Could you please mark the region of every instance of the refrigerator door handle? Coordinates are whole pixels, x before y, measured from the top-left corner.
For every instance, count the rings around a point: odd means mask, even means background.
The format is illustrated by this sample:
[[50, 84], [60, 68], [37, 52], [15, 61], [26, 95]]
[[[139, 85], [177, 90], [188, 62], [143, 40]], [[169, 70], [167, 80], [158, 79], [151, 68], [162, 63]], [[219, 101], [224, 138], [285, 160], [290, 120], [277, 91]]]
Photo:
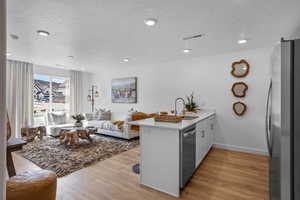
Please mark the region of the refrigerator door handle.
[[270, 101], [272, 86], [272, 81], [270, 81], [270, 83], [268, 91], [266, 107], [265, 125], [265, 129], [267, 145], [268, 150], [270, 157], [272, 154], [272, 150], [270, 138], [271, 138], [270, 135], [271, 134], [270, 131], [270, 115], [269, 111]]

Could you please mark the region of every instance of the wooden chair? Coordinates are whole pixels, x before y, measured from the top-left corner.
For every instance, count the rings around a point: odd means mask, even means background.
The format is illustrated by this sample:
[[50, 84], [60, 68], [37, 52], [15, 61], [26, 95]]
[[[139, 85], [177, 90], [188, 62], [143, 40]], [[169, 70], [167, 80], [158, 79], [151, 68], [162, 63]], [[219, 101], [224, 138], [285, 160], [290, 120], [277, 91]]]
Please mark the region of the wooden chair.
[[6, 121], [7, 125], [7, 139], [8, 141], [11, 136], [11, 126], [8, 113], [7, 114], [7, 120], [6, 118], [7, 122]]
[[[6, 200], [55, 200], [56, 198], [57, 177], [55, 173], [51, 171], [45, 170], [39, 170], [37, 171], [27, 172], [14, 176], [7, 180], [6, 189]], [[11, 127], [8, 114], [7, 115], [7, 141], [11, 136]]]

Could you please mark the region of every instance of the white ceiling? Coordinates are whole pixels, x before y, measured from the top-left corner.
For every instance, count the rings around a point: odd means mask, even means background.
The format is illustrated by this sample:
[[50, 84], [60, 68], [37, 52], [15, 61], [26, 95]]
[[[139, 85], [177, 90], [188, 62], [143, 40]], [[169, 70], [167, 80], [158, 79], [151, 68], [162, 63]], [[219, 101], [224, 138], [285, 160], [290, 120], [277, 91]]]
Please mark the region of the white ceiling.
[[[15, 34], [19, 36], [19, 40], [8, 39], [8, 50], [13, 55], [9, 58], [33, 62], [37, 64], [52, 66], [63, 65], [69, 68], [92, 71], [96, 68], [105, 66], [147, 64], [173, 60], [217, 54], [245, 49], [264, 47], [274, 45], [282, 37], [295, 37], [300, 31], [300, 0], [149, 0], [40, 0], [8, 0], [8, 34]], [[182, 40], [183, 37], [192, 35], [205, 32], [206, 36], [202, 39], [191, 40], [187, 43]], [[149, 17], [158, 18], [158, 24], [153, 27], [146, 27], [142, 20]], [[37, 36], [36, 31], [40, 29], [48, 31], [52, 34], [48, 38]], [[250, 41], [245, 45], [238, 45], [236, 40], [249, 37]], [[182, 48], [191, 48], [192, 52], [188, 55], [182, 53]], [[130, 58], [130, 62], [126, 63], [121, 62], [124, 57]], [[68, 58], [71, 54], [75, 59]]]

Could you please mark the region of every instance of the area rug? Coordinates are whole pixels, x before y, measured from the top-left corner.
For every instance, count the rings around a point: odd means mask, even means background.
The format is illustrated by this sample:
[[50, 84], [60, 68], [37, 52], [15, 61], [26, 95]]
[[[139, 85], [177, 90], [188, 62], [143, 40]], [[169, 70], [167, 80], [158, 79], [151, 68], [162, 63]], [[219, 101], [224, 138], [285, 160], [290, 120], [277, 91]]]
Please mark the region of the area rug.
[[31, 161], [43, 169], [46, 169], [54, 171], [58, 177], [62, 177], [78, 170], [104, 160], [118, 154], [131, 149], [139, 145], [139, 140], [133, 140], [129, 141], [115, 138], [97, 135], [92, 135], [93, 143], [84, 140], [80, 140], [79, 144], [67, 146], [59, 143], [59, 139], [54, 138], [50, 137], [45, 138], [41, 141], [37, 139], [34, 141], [24, 146], [22, 151], [17, 152], [22, 156]]

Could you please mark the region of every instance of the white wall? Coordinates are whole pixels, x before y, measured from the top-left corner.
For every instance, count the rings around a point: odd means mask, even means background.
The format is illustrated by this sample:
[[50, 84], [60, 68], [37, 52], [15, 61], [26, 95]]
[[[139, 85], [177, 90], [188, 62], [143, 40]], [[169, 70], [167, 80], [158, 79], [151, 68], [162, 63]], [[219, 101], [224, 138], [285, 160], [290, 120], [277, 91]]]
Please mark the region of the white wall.
[[[201, 107], [210, 108], [215, 108], [217, 112], [218, 126], [218, 131], [214, 142], [220, 144], [224, 147], [246, 151], [261, 153], [266, 153], [266, 146], [264, 128], [265, 106], [269, 75], [269, 64], [271, 48], [260, 49], [229, 53], [221, 55], [176, 61], [154, 65], [135, 66], [133, 62], [119, 66], [109, 66], [104, 70], [102, 69], [95, 72], [95, 82], [100, 86], [103, 97], [97, 101], [98, 106], [110, 108], [114, 111], [125, 111], [132, 107], [145, 112], [170, 111], [174, 106], [174, 99], [177, 97], [182, 97], [194, 92], [200, 103]], [[132, 77], [133, 76], [138, 77], [138, 104], [112, 104], [110, 92], [111, 86], [111, 78]], [[249, 87], [247, 97], [243, 100], [248, 106], [248, 112], [242, 117], [237, 117], [232, 110], [232, 103], [240, 99], [233, 97], [230, 90], [234, 81], [241, 81], [245, 81]], [[251, 67], [249, 75], [243, 79], [239, 79], [232, 77], [230, 73], [231, 67], [231, 63], [241, 59], [245, 59], [250, 63]]]
[[87, 97], [89, 93], [89, 89], [91, 89], [93, 81], [93, 75], [90, 73], [84, 73], [83, 76], [83, 93], [81, 94], [82, 96], [82, 104], [83, 102], [82, 108], [82, 112], [86, 113], [88, 112], [92, 112], [92, 109], [90, 101], [89, 103]]
[[6, 97], [5, 92], [6, 86], [5, 82], [6, 78], [6, 59], [5, 55], [6, 51], [6, 0], [2, 0], [1, 2], [0, 0], [0, 200], [4, 200], [5, 198], [5, 193], [6, 189], [5, 185], [6, 173], [6, 131], [5, 125], [6, 113], [5, 101]]
[[51, 76], [66, 77], [70, 77], [71, 73], [70, 70], [66, 70], [52, 67], [37, 65], [34, 65], [34, 69], [33, 70], [35, 74], [39, 74]]

